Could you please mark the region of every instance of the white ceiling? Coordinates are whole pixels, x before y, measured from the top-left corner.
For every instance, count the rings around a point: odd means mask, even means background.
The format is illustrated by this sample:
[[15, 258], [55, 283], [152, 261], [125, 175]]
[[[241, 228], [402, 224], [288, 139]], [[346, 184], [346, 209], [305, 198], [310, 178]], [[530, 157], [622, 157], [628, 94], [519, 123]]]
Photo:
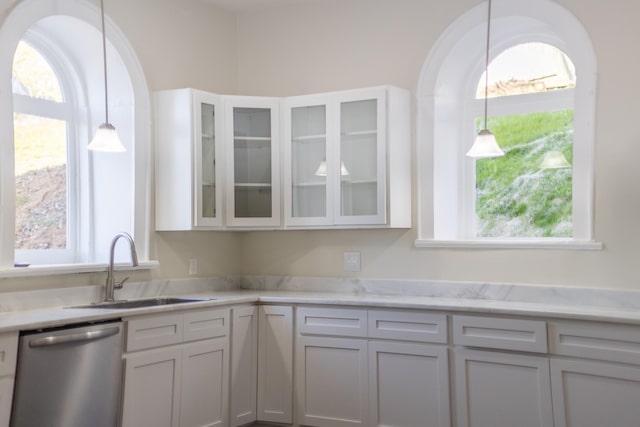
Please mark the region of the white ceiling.
[[291, 5], [298, 3], [308, 2], [317, 0], [201, 0], [203, 1], [221, 8], [238, 13], [242, 13], [249, 12], [282, 6]]

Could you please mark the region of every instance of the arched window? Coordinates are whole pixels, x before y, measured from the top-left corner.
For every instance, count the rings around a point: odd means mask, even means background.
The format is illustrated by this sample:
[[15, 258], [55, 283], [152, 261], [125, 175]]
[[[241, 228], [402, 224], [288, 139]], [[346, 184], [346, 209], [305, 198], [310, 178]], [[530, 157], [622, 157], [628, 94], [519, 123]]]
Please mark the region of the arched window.
[[14, 105], [15, 200], [16, 212], [15, 248], [20, 254], [18, 261], [28, 255], [25, 251], [45, 251], [49, 262], [74, 262], [76, 253], [76, 230], [73, 224], [77, 223], [74, 207], [78, 201], [75, 186], [77, 169], [74, 165], [76, 147], [73, 96], [69, 96], [70, 91], [62, 70], [57, 72], [42, 52], [47, 47], [35, 48], [37, 41], [29, 43], [24, 38], [18, 45], [14, 56], [12, 82]]
[[544, 0], [532, 4], [524, 0], [498, 1], [494, 3], [491, 35], [489, 78], [488, 126], [507, 155], [501, 158], [476, 160], [465, 156], [479, 128], [484, 114], [484, 40], [487, 4], [480, 4], [456, 20], [438, 40], [424, 65], [418, 88], [418, 133], [419, 217], [417, 246], [597, 248], [599, 244], [593, 242], [593, 162], [596, 62], [589, 38], [576, 18], [556, 3]]
[[[99, 124], [105, 120], [100, 9], [87, 0], [24, 0], [15, 7], [0, 26], [0, 66], [0, 92], [14, 94], [0, 99], [0, 119], [6, 124], [0, 127], [0, 266], [5, 269], [17, 264], [43, 265], [103, 263], [107, 261], [111, 238], [120, 231], [127, 231], [135, 238], [140, 261], [147, 260], [149, 232], [150, 98], [142, 70], [129, 42], [106, 15], [107, 53], [109, 68], [110, 121], [116, 126], [127, 153], [92, 153], [86, 148]], [[70, 266], [55, 271], [77, 271]], [[91, 271], [91, 267], [82, 266], [80, 271]]]
[[[570, 58], [559, 49], [545, 43], [522, 43], [504, 50], [490, 63], [488, 95], [491, 100], [488, 124], [506, 155], [500, 158], [475, 160], [475, 188], [468, 196], [474, 199], [475, 213], [469, 235], [474, 238], [531, 238], [550, 237], [573, 238], [572, 203], [573, 110], [576, 77], [575, 68]], [[485, 77], [483, 72], [469, 110], [473, 112], [472, 120], [478, 132], [482, 126], [485, 86]]]

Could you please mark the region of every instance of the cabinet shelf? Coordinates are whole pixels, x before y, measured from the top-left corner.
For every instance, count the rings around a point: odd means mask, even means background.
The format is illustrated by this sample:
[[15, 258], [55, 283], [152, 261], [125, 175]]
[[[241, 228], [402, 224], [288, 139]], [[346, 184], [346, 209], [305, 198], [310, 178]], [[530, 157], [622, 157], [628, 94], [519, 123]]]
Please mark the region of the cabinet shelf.
[[234, 185], [236, 189], [245, 188], [249, 189], [250, 188], [256, 188], [269, 189], [272, 187], [272, 183], [235, 183]]
[[234, 136], [234, 140], [239, 141], [239, 140], [246, 141], [271, 141], [271, 137], [262, 137], [244, 136]]
[[311, 142], [322, 141], [326, 140], [326, 134], [319, 134], [317, 135], [308, 135], [302, 136], [292, 137], [292, 141], [295, 142], [302, 143]]
[[328, 183], [324, 182], [303, 182], [301, 183], [296, 183], [292, 185], [293, 188], [297, 188], [314, 187], [326, 187]]
[[374, 129], [370, 130], [353, 131], [345, 132], [341, 132], [341, 136], [350, 137], [366, 136], [375, 135], [378, 133], [377, 129]]

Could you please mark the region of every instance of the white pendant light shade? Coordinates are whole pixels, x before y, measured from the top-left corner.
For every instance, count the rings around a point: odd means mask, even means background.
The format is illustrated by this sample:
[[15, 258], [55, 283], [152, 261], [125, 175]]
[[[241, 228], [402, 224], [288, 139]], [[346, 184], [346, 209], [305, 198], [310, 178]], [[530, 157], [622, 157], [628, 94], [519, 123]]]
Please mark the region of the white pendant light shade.
[[541, 169], [551, 169], [570, 168], [571, 166], [562, 152], [558, 151], [551, 151], [546, 153], [541, 164]]
[[466, 154], [468, 157], [477, 158], [492, 158], [504, 156], [504, 152], [499, 146], [493, 133], [489, 131], [487, 127], [489, 82], [488, 78], [489, 72], [489, 56], [490, 40], [491, 18], [491, 0], [488, 0], [486, 48], [485, 57], [485, 76], [484, 111], [484, 128], [478, 134], [471, 148]]
[[126, 151], [117, 134], [115, 127], [109, 123], [103, 123], [97, 130], [95, 135], [88, 147], [88, 150], [104, 152], [112, 152], [114, 153]]
[[94, 137], [87, 148], [93, 151], [117, 153], [122, 152], [126, 152], [126, 149], [121, 142], [117, 134], [115, 127], [109, 122], [108, 81], [107, 58], [105, 23], [104, 0], [100, 0], [101, 12], [102, 42], [102, 47], [104, 74], [104, 90], [105, 112], [105, 122], [98, 128]]
[[326, 160], [323, 159], [320, 163], [315, 173], [316, 176], [326, 176], [327, 174], [327, 167]]
[[[326, 176], [327, 174], [327, 169], [326, 160], [323, 159], [320, 163], [315, 173], [316, 176]], [[350, 175], [344, 163], [345, 162], [341, 162], [341, 174], [342, 176], [346, 176]]]
[[469, 157], [476, 158], [491, 158], [504, 156], [504, 151], [499, 146], [494, 135], [487, 129], [482, 129], [478, 134], [470, 150], [465, 154]]

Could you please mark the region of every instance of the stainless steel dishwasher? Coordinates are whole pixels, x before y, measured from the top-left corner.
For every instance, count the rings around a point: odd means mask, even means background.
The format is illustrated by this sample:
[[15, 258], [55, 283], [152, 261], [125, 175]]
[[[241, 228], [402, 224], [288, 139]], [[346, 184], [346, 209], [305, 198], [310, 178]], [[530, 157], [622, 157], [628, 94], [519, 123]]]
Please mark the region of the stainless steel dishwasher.
[[23, 333], [20, 337], [17, 370], [11, 421], [11, 427], [115, 427], [118, 423], [122, 362], [122, 321], [76, 327], [60, 328]]

